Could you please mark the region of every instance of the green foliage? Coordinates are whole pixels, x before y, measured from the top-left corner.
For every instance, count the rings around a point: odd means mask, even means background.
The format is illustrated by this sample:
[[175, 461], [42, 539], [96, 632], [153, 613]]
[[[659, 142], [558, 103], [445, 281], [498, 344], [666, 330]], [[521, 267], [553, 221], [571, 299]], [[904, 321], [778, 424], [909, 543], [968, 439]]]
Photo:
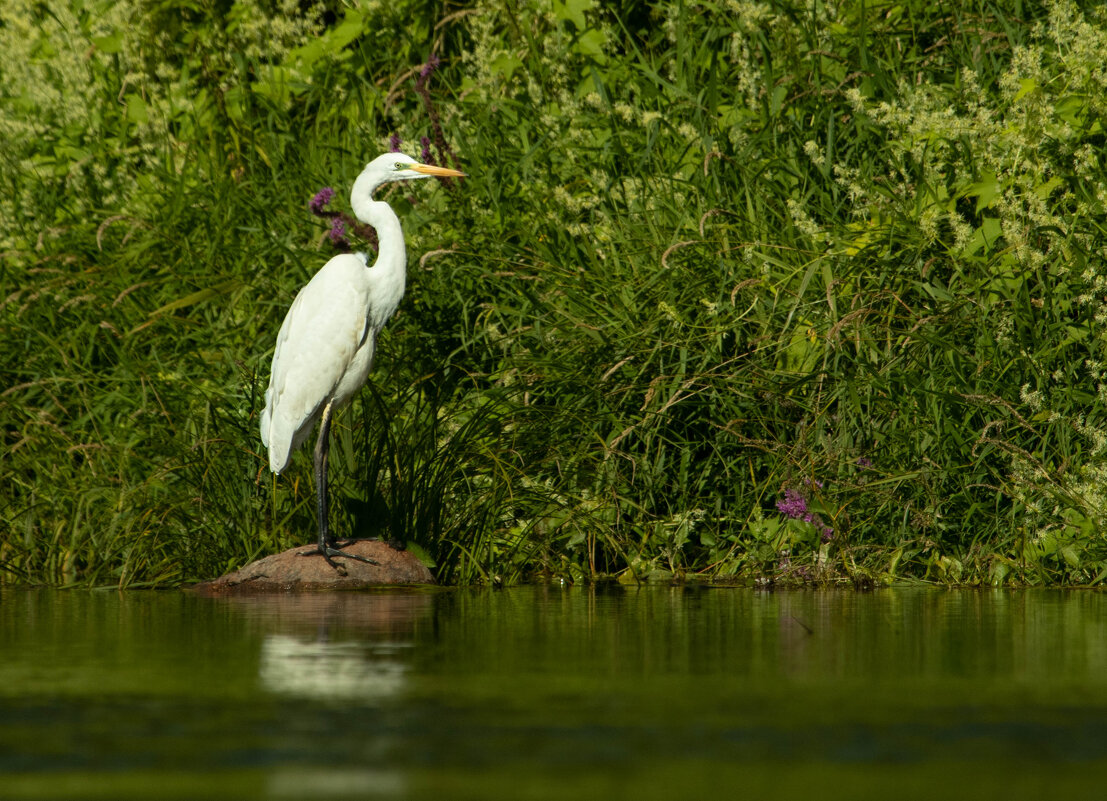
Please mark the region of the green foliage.
[[[1063, 1], [1039, 6], [756, 2], [599, 4], [586, 0], [445, 6], [426, 2], [318, 4], [246, 2], [10, 3], [0, 14], [3, 66], [0, 325], [7, 341], [0, 404], [4, 534], [0, 559], [9, 578], [56, 583], [169, 584], [209, 576], [268, 551], [313, 538], [307, 453], [279, 481], [269, 477], [255, 429], [273, 338], [293, 293], [327, 257], [322, 228], [304, 207], [323, 184], [344, 190], [394, 131], [412, 148], [439, 123], [469, 180], [390, 196], [404, 220], [411, 258], [408, 297], [386, 331], [369, 389], [337, 420], [334, 471], [339, 531], [388, 536], [420, 548], [445, 581], [515, 582], [541, 574], [574, 580], [690, 577], [775, 581], [1096, 583], [1107, 577], [1103, 322], [1107, 318], [1102, 147], [1107, 16]], [[432, 51], [443, 59], [424, 103], [412, 82]], [[786, 491], [803, 497], [803, 513], [780, 510]]]

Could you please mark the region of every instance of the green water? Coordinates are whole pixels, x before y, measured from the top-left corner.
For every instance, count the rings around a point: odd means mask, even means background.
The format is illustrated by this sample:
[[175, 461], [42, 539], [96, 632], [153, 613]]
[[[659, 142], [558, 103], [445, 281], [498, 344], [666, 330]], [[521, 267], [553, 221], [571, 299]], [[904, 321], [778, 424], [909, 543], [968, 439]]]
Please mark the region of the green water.
[[424, 799], [1009, 798], [1104, 797], [1107, 768], [1107, 597], [1099, 592], [887, 590], [872, 593], [714, 589], [590, 590], [528, 587], [499, 592], [450, 591], [327, 594], [211, 600], [180, 593], [99, 593], [7, 590], [0, 594], [0, 798]]

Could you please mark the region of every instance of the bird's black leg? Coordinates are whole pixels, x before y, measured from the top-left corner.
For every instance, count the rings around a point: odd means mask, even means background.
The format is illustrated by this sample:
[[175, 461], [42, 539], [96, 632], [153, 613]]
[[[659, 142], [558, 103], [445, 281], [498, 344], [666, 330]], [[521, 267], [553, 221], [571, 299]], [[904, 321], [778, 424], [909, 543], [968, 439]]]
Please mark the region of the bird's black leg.
[[317, 494], [318, 540], [321, 552], [331, 541], [329, 529], [327, 484], [328, 472], [329, 440], [330, 423], [333, 411], [332, 402], [328, 402], [324, 409], [321, 419], [320, 428], [314, 451], [314, 469]]
[[303, 555], [321, 555], [338, 572], [345, 575], [345, 568], [334, 561], [332, 557], [343, 557], [375, 565], [380, 563], [368, 558], [347, 553], [333, 546], [338, 545], [330, 534], [328, 518], [328, 502], [327, 485], [330, 426], [333, 412], [333, 401], [329, 401], [324, 409], [321, 420], [319, 433], [314, 452], [314, 465], [317, 495], [317, 504], [319, 535], [317, 551], [307, 552]]

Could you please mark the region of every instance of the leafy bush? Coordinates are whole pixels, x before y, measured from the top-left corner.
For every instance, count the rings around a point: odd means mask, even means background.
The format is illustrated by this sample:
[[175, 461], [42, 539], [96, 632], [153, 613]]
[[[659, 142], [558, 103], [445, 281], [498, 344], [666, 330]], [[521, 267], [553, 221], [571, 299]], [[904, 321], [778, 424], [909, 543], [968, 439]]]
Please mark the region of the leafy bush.
[[422, 549], [445, 581], [693, 577], [790, 581], [1100, 582], [1107, 573], [1104, 521], [1103, 203], [1107, 180], [1101, 160], [1106, 19], [1096, 6], [983, 4], [955, 11], [923, 4], [707, 3], [475, 2], [447, 13], [430, 3], [274, 4], [9, 4], [0, 15], [5, 61], [2, 321], [10, 386], [1, 395], [5, 537], [0, 555], [9, 577], [59, 583], [168, 584], [206, 576], [314, 535], [306, 460], [279, 480], [269, 478], [255, 429], [274, 333], [295, 291], [327, 257], [325, 230], [305, 209], [320, 186], [349, 187], [359, 168], [395, 135], [439, 161], [456, 156], [470, 176], [461, 186], [392, 191], [411, 253], [408, 297], [386, 331], [370, 387], [339, 419], [332, 463], [342, 531], [392, 536]]

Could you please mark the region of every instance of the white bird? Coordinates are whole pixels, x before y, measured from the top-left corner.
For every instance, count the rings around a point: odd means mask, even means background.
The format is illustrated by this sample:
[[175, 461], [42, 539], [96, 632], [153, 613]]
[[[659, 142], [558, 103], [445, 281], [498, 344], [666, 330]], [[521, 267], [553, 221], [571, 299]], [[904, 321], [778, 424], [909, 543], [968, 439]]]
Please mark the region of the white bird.
[[262, 443], [268, 448], [271, 471], [279, 474], [290, 465], [292, 454], [321, 422], [314, 457], [319, 534], [318, 551], [335, 570], [345, 572], [331, 557], [344, 557], [374, 563], [368, 559], [341, 551], [328, 529], [327, 468], [330, 423], [335, 410], [348, 402], [365, 383], [373, 361], [377, 336], [398, 305], [405, 289], [406, 253], [400, 220], [386, 202], [373, 200], [374, 190], [386, 183], [438, 176], [462, 177], [464, 173], [451, 169], [423, 164], [401, 153], [386, 153], [371, 161], [355, 181], [351, 195], [351, 205], [356, 218], [376, 229], [379, 245], [377, 258], [370, 267], [366, 253], [342, 254], [330, 259], [297, 294], [280, 328], [272, 361], [271, 378], [260, 423]]

